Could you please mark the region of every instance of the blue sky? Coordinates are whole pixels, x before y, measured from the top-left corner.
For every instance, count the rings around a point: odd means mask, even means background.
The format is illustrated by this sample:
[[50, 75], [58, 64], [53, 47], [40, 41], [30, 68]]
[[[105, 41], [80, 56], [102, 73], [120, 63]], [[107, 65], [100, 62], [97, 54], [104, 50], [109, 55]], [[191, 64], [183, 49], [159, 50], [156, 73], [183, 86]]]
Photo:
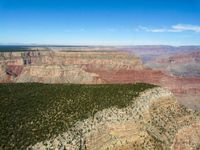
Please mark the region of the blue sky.
[[200, 45], [200, 0], [0, 0], [0, 43], [3, 44], [15, 43], [22, 44], [68, 44], [72, 45], [76, 44], [83, 45], [135, 45], [141, 44], [150, 45], [162, 44], [167, 45]]

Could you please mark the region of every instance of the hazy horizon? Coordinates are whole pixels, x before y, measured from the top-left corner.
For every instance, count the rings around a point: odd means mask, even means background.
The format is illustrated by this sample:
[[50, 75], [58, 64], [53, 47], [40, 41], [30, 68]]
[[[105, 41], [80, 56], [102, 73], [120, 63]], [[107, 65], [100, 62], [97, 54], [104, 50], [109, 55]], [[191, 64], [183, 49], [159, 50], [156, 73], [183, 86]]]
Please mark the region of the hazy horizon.
[[128, 45], [129, 44], [125, 45], [116, 45], [118, 44], [113, 45], [109, 44], [111, 45], [107, 44], [108, 45], [99, 44], [32, 44], [26, 43], [28, 44], [20, 43], [0, 43], [0, 46], [50, 46], [57, 47], [55, 46], [62, 47], [68, 47], [66, 46], [73, 47], [77, 47], [75, 46], [80, 47], [78, 46], [82, 47], [86, 46], [85, 47], [89, 46], [88, 47], [92, 46], [99, 47], [97, 46], [102, 47], [100, 46], [104, 47], [108, 46], [109, 47], [114, 47], [112, 46], [120, 47], [139, 46], [166, 46], [177, 47], [188, 46], [188, 47], [192, 46], [199, 47], [200, 45], [200, 44], [192, 44], [194, 45], [190, 44], [186, 45], [187, 44], [183, 45], [169, 45], [165, 44], [167, 45], [161, 44], [151, 44], [153, 45], [147, 44], [137, 44], [133, 45], [135, 44], [130, 45], [132, 44]]

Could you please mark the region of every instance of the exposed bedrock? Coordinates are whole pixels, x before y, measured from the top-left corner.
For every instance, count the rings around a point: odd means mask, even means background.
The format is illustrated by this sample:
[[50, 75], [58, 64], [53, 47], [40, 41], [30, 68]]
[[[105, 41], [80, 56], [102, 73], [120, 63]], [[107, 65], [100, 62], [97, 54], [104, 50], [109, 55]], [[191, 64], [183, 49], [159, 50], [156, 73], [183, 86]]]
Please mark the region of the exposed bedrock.
[[[154, 62], [162, 66], [156, 69], [157, 68], [152, 67], [151, 62], [148, 62], [151, 68], [149, 68], [143, 64], [141, 60], [133, 54], [128, 52], [114, 51], [85, 51], [79, 52], [45, 51], [29, 51], [27, 52], [10, 52], [0, 53], [0, 82], [29, 82], [52, 83], [68, 83], [83, 84], [126, 83], [142, 82], [159, 85], [167, 88], [173, 92], [179, 99], [183, 103], [194, 108], [200, 109], [200, 78], [191, 76], [176, 76], [166, 71], [168, 64], [172, 67], [182, 65], [184, 62], [189, 63], [199, 63], [199, 54], [198, 52], [179, 54], [164, 58], [158, 57], [158, 62], [154, 61]], [[196, 101], [192, 104], [188, 104], [189, 101]], [[198, 70], [198, 67], [194, 68]], [[193, 73], [192, 69], [190, 72]]]
[[[120, 109], [114, 108], [106, 109], [97, 113], [92, 117], [76, 123], [75, 126], [68, 131], [55, 138], [45, 141], [40, 142], [33, 146], [30, 146], [31, 149], [68, 149], [86, 149], [90, 150], [111, 149], [145, 149], [149, 150], [162, 149], [178, 149], [179, 147], [186, 149], [190, 146], [196, 145], [197, 147], [200, 143], [198, 133], [192, 135], [190, 131], [194, 132], [200, 127], [194, 124], [200, 124], [200, 114], [197, 112], [186, 108], [178, 103], [172, 93], [165, 89], [159, 88], [152, 89], [141, 92], [140, 96], [133, 100], [132, 104], [131, 104], [125, 108]], [[194, 135], [195, 140], [191, 143], [183, 145], [181, 144], [187, 140], [186, 135], [192, 140]]]
[[173, 143], [172, 148], [174, 150], [188, 150], [193, 149], [191, 150], [196, 150], [200, 149], [200, 123], [195, 123], [189, 126], [190, 127], [185, 127], [182, 129], [177, 132], [179, 133], [176, 133]]
[[171, 74], [178, 76], [191, 77], [200, 77], [200, 53], [199, 51], [193, 52], [193, 51], [191, 52], [181, 52], [169, 55], [162, 55], [146, 63], [145, 65], [155, 69], [164, 71]]
[[70, 66], [54, 65], [50, 65], [44, 66], [46, 65], [37, 66], [32, 66], [25, 66], [20, 76], [16, 77], [14, 81], [17, 82], [30, 82], [49, 83], [67, 83], [86, 84], [97, 84], [105, 82], [100, 78], [98, 74], [93, 73], [89, 73], [85, 71], [81, 68], [76, 66], [68, 65]]
[[[97, 70], [116, 71], [121, 69], [128, 70], [134, 69], [139, 70], [143, 69], [143, 66], [139, 58], [133, 55], [129, 55], [128, 53], [124, 52], [67, 52], [39, 51], [31, 51], [29, 52], [25, 52], [1, 53], [0, 62], [1, 68], [1, 82], [9, 82], [8, 78], [12, 82], [32, 82], [55, 83], [78, 83], [83, 84], [81, 83], [89, 84], [104, 83], [99, 75], [92, 72], [86, 72], [87, 69]], [[3, 76], [6, 72], [7, 76]]]

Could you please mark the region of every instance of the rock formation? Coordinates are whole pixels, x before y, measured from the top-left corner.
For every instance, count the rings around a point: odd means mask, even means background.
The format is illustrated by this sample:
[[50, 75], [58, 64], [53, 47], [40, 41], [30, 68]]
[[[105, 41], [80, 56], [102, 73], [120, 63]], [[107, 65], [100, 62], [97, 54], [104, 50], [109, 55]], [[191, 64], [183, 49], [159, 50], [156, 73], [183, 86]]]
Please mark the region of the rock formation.
[[199, 123], [195, 123], [188, 127], [185, 127], [179, 131], [178, 132], [175, 136], [172, 147], [172, 149], [177, 150], [186, 150], [193, 149], [197, 150], [200, 149], [200, 125]]
[[[186, 52], [182, 54], [180, 53], [172, 53], [171, 47], [164, 47], [164, 51], [159, 45], [155, 50], [154, 47], [137, 47], [134, 52], [141, 57], [141, 59], [132, 53], [123, 51], [56, 51], [46, 50], [40, 51], [36, 50], [32, 51], [16, 52], [0, 52], [0, 82], [29, 82], [52, 83], [64, 83], [87, 84], [102, 84], [107, 83], [111, 84], [118, 83], [127, 83], [142, 82], [159, 85], [167, 88], [175, 94], [180, 102], [196, 109], [200, 109], [200, 104], [195, 100], [200, 98], [200, 79], [198, 75], [199, 65], [199, 52], [189, 52], [185, 50]], [[143, 54], [145, 58], [152, 55], [155, 55], [159, 57], [155, 59], [151, 59], [151, 61], [144, 60]], [[188, 98], [191, 101], [195, 101], [195, 104], [188, 104]], [[165, 58], [163, 56], [165, 49], [167, 53]], [[176, 76], [173, 72], [179, 73]], [[186, 64], [193, 64], [189, 65]]]
[[196, 52], [192, 52], [178, 53], [167, 55], [162, 55], [153, 60], [150, 61], [146, 63], [147, 66], [152, 68], [154, 69], [161, 70], [168, 73], [178, 76], [187, 77], [200, 77], [200, 52], [198, 51]]
[[[120, 109], [114, 108], [106, 109], [97, 113], [92, 117], [76, 123], [75, 126], [68, 131], [55, 138], [41, 142], [29, 147], [31, 149], [85, 149], [93, 150], [108, 149], [146, 149], [150, 150], [161, 149], [172, 149], [176, 150], [180, 149], [197, 148], [200, 143], [199, 139], [200, 135], [197, 131], [199, 128], [200, 114], [197, 112], [186, 108], [178, 103], [172, 93], [165, 89], [159, 88], [154, 88], [141, 93], [130, 105], [125, 108]], [[193, 141], [188, 143], [188, 140]]]
[[69, 83], [90, 84], [105, 83], [99, 76], [100, 75], [90, 72], [86, 72], [86, 69], [98, 70], [115, 71], [122, 69], [129, 70], [134, 69], [139, 70], [143, 68], [141, 61], [137, 57], [133, 55], [129, 55], [128, 53], [124, 52], [64, 52], [42, 51], [29, 51], [27, 52], [17, 52], [1, 53], [0, 62], [1, 67], [0, 74], [1, 78], [0, 82], [31, 82], [54, 83]]
[[85, 71], [81, 68], [77, 66], [73, 65], [64, 66], [60, 65], [50, 65], [46, 66], [40, 65], [42, 66], [28, 66], [24, 67], [22, 72], [21, 75], [15, 78], [14, 81], [22, 83], [23, 82], [29, 82], [48, 83], [66, 83], [85, 84], [89, 84], [87, 83], [94, 84], [103, 83], [103, 81], [98, 77], [100, 76], [94, 73], [89, 73]]

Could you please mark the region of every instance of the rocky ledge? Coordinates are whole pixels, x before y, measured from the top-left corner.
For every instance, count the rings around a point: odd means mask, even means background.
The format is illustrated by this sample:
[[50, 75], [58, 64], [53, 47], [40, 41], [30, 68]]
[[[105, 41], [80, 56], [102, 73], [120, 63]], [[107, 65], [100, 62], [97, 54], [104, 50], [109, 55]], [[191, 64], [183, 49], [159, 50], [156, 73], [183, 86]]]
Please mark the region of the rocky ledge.
[[[87, 149], [91, 150], [110, 149], [146, 149], [150, 150], [161, 149], [182, 149], [188, 149], [199, 148], [200, 142], [200, 134], [191, 135], [190, 131], [194, 132], [200, 128], [200, 113], [186, 108], [183, 106], [177, 103], [176, 99], [171, 92], [162, 88], [158, 87], [142, 92], [127, 108], [118, 109], [114, 107], [98, 112], [92, 117], [82, 121], [77, 122], [73, 128], [62, 134], [49, 140], [43, 141], [28, 147], [28, 149], [70, 149], [80, 149], [82, 150]], [[186, 134], [192, 142], [187, 142]]]

